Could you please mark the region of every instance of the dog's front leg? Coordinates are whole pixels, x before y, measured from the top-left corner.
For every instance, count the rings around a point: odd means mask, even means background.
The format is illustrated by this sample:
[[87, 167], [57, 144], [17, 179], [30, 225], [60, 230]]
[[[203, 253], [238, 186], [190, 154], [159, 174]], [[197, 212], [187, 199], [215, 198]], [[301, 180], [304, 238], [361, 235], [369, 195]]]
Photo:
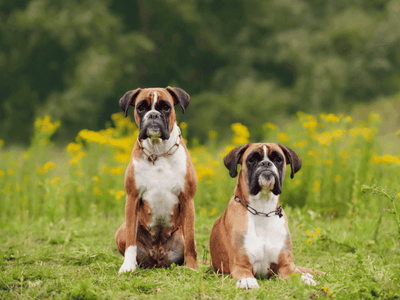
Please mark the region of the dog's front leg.
[[196, 263], [197, 259], [197, 255], [196, 246], [194, 238], [195, 228], [195, 216], [194, 199], [186, 199], [183, 201], [181, 201], [182, 206], [183, 222], [183, 229], [185, 248], [184, 252], [185, 260], [185, 266], [197, 271], [197, 265]]
[[127, 195], [126, 199], [125, 216], [126, 221], [125, 236], [126, 241], [125, 246], [125, 255], [124, 262], [119, 271], [120, 274], [125, 272], [134, 271], [137, 266], [137, 242], [136, 244], [137, 236], [137, 230], [139, 215], [138, 203], [139, 201], [139, 195], [137, 194], [133, 196]]

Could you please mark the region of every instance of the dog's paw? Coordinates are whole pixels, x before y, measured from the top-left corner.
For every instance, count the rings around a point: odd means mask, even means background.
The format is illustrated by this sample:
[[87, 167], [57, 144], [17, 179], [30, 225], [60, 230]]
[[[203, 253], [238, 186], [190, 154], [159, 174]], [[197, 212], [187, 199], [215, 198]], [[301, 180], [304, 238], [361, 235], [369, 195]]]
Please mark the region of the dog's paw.
[[137, 267], [137, 265], [135, 264], [124, 262], [119, 271], [119, 275], [120, 274], [127, 272], [131, 272], [134, 271]]
[[119, 271], [119, 275], [120, 274], [127, 272], [130, 272], [135, 270], [137, 266], [137, 260], [136, 262], [137, 252], [137, 246], [129, 246], [127, 250], [125, 252], [125, 257], [124, 262]]
[[316, 284], [316, 283], [313, 279], [313, 275], [312, 275], [308, 273], [302, 273], [301, 278], [301, 280], [308, 285], [315, 286]]
[[254, 278], [249, 277], [247, 278], [243, 278], [237, 281], [236, 283], [236, 287], [239, 287], [246, 290], [252, 288], [259, 288], [259, 286], [256, 279]]

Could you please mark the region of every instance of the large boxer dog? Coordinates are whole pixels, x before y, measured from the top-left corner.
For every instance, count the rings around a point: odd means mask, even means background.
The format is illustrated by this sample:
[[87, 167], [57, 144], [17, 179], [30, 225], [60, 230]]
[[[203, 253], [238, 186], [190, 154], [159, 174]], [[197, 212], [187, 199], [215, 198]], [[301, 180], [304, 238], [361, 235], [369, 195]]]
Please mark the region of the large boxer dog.
[[119, 101], [120, 106], [126, 115], [130, 106], [135, 106], [135, 120], [139, 128], [139, 135], [133, 149], [130, 161], [125, 174], [125, 188], [127, 193], [125, 211], [125, 221], [117, 231], [115, 237], [119, 252], [126, 257], [118, 273], [136, 270], [138, 264], [144, 268], [161, 267], [167, 267], [174, 263], [178, 265], [185, 265], [192, 269], [197, 270], [196, 260], [197, 256], [194, 238], [195, 211], [193, 198], [197, 188], [197, 176], [188, 151], [182, 138], [180, 130], [176, 123], [175, 106], [179, 103], [184, 113], [191, 99], [186, 92], [178, 88], [157, 88], [137, 89], [126, 93]]
[[286, 170], [286, 164], [291, 164], [291, 179], [301, 167], [301, 161], [297, 154], [290, 148], [278, 144], [264, 143], [256, 143], [234, 148], [223, 160], [232, 178], [237, 176], [237, 165], [242, 164], [239, 174], [234, 194], [222, 216], [217, 220], [213, 227], [210, 239], [210, 249], [212, 264], [214, 269], [238, 279], [236, 286], [245, 289], [259, 287], [254, 275], [265, 275], [269, 277], [274, 274], [279, 274], [282, 278], [286, 278], [292, 273], [300, 273], [302, 280], [309, 284], [315, 285], [312, 274], [313, 270], [297, 266], [293, 262], [291, 238], [287, 218], [282, 208], [279, 204], [279, 196], [282, 192], [282, 184]]

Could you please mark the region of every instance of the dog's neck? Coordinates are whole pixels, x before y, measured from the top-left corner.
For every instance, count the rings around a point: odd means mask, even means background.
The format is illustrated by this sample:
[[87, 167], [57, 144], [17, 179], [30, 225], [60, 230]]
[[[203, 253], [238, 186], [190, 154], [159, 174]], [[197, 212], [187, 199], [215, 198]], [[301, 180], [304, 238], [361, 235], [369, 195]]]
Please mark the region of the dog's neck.
[[248, 201], [250, 206], [251, 206], [258, 211], [266, 213], [276, 210], [279, 205], [279, 195], [276, 195], [271, 192], [272, 191], [266, 188], [264, 188], [256, 195], [249, 195], [249, 197]]
[[177, 124], [175, 123], [172, 131], [168, 140], [163, 140], [159, 138], [155, 137], [153, 138], [149, 137], [142, 141], [142, 145], [146, 150], [146, 152], [149, 152], [153, 154], [159, 154], [157, 155], [163, 154], [170, 150], [172, 146], [176, 144], [178, 137], [180, 134], [180, 130]]

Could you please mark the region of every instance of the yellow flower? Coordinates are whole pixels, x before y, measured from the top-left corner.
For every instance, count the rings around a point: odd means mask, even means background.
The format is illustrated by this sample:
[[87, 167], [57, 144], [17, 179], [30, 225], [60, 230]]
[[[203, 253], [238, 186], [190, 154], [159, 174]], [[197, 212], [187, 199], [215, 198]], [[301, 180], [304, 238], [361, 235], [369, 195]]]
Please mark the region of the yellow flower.
[[313, 239], [316, 239], [316, 234], [314, 232], [313, 236]]
[[278, 133], [277, 136], [280, 140], [280, 142], [284, 143], [285, 142], [289, 141], [289, 138], [288, 138], [286, 133]]
[[210, 138], [215, 138], [217, 136], [217, 132], [212, 130], [211, 131], [210, 130], [208, 134]]
[[349, 158], [349, 153], [345, 151], [341, 151], [341, 153], [340, 154], [343, 159], [345, 159]]
[[4, 144], [4, 141], [0, 139], [0, 146], [1, 148]]
[[56, 164], [50, 161], [48, 162], [43, 165], [43, 169], [46, 171], [56, 168]]
[[76, 188], [76, 190], [78, 193], [82, 191], [84, 188], [84, 186], [82, 185], [78, 185]]
[[180, 128], [185, 129], [187, 128], [187, 124], [185, 122], [181, 122], [180, 124]]
[[320, 115], [320, 119], [324, 119], [326, 115], [325, 113], [321, 113]]
[[15, 187], [15, 191], [20, 191], [21, 190], [21, 186], [18, 184], [16, 184]]
[[345, 119], [348, 123], [351, 123], [352, 122], [352, 118], [348, 115]]
[[332, 134], [333, 136], [338, 138], [338, 137], [342, 136], [343, 132], [342, 130], [335, 130], [335, 132], [334, 130]]
[[328, 290], [330, 289], [325, 286], [327, 285], [324, 285], [323, 290], [326, 292], [330, 291]]
[[110, 168], [109, 170], [110, 174], [119, 176], [123, 173], [124, 169], [124, 168], [120, 166], [121, 167]]
[[371, 122], [380, 123], [382, 120], [381, 116], [379, 114], [375, 113], [370, 113], [368, 117], [368, 121]]
[[62, 180], [61, 179], [61, 178], [57, 176], [58, 177], [53, 177], [55, 178], [51, 179], [50, 184], [52, 185]]
[[275, 130], [276, 129], [276, 125], [272, 124], [274, 123], [269, 123], [269, 122], [265, 124], [266, 127], [270, 129]]
[[303, 252], [303, 249], [301, 247], [300, 252]]
[[77, 153], [73, 159], [69, 161], [69, 164], [78, 164], [78, 163], [81, 158], [86, 156], [88, 154], [85, 152], [80, 152], [78, 153]]
[[104, 173], [108, 171], [108, 167], [107, 164], [103, 164], [102, 168], [102, 172]]
[[209, 216], [213, 216], [213, 215], [217, 214], [217, 210], [218, 209], [214, 208], [208, 213]]
[[320, 144], [321, 145], [329, 145], [331, 141], [332, 137], [332, 135], [328, 132], [324, 132], [321, 134], [316, 136], [315, 138]]
[[310, 236], [310, 231], [308, 230], [306, 230], [306, 233], [309, 238]]
[[81, 170], [76, 170], [72, 172], [74, 173], [72, 174], [74, 174], [81, 178], [82, 177], [84, 176], [84, 172]]
[[311, 121], [304, 123], [303, 124], [303, 128], [308, 129], [314, 130], [314, 129], [318, 127], [318, 121], [314, 120], [311, 120]]
[[67, 152], [72, 153], [78, 153], [81, 149], [81, 144], [73, 143], [69, 143], [66, 149]]
[[321, 184], [321, 180], [315, 180], [314, 182], [314, 186], [313, 190], [314, 192], [318, 192], [320, 190]]
[[395, 133], [400, 136], [400, 130]]
[[25, 151], [22, 155], [21, 157], [24, 159], [28, 159], [30, 155], [29, 152]]
[[125, 163], [129, 162], [131, 158], [131, 154], [129, 152], [125, 152], [117, 151], [114, 157], [114, 161], [121, 162], [121, 163]]
[[209, 184], [213, 184], [213, 181], [211, 180], [207, 180], [206, 183]]
[[301, 140], [303, 141], [299, 141], [295, 143], [295, 146], [300, 148], [305, 147], [308, 143], [308, 141], [306, 140]]
[[307, 241], [307, 244], [311, 244], [311, 240], [309, 238]]
[[103, 194], [102, 193], [99, 187], [100, 186], [95, 185], [97, 186], [94, 186], [93, 191], [94, 189], [95, 194], [99, 196], [99, 195]]
[[240, 145], [244, 144], [249, 143], [248, 137], [249, 139], [250, 135], [250, 134], [247, 127], [244, 125], [240, 123], [235, 123], [231, 125], [231, 128], [234, 133], [234, 137], [232, 139], [232, 143]]
[[328, 114], [325, 119], [328, 122], [336, 123], [340, 121], [341, 120], [332, 113], [330, 114]]
[[318, 235], [321, 230], [319, 226], [316, 230], [316, 234]]
[[10, 169], [10, 170], [7, 171], [7, 174], [10, 175], [14, 175], [15, 174], [15, 170]]
[[94, 176], [93, 178], [96, 183], [98, 183], [100, 179], [99, 178], [98, 176]]
[[211, 178], [213, 178], [215, 175], [215, 171], [206, 165], [204, 164], [199, 164], [195, 167], [196, 169], [197, 177], [199, 182], [200, 182], [207, 176], [209, 176]]
[[200, 209], [199, 213], [202, 214], [207, 214], [207, 210], [203, 208], [201, 209]]
[[333, 164], [333, 160], [329, 159], [325, 159], [323, 163], [325, 164], [332, 165]]
[[295, 179], [294, 183], [297, 185], [298, 185], [302, 182], [298, 179]]
[[3, 177], [5, 173], [3, 170], [0, 170], [0, 177]]
[[334, 179], [334, 182], [337, 183], [341, 180], [341, 176], [340, 175], [336, 175]]
[[299, 223], [298, 228], [301, 229], [302, 227], [301, 223], [300, 225]]
[[223, 153], [219, 153], [219, 155], [222, 159], [223, 158], [232, 150], [237, 146], [234, 145], [229, 145], [225, 147], [225, 151]]

